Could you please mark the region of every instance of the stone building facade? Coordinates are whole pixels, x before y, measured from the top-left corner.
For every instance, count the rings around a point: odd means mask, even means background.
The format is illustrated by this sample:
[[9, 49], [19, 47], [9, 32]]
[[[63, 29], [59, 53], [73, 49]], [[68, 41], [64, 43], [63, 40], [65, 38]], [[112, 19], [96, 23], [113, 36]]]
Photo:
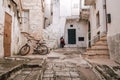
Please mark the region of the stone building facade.
[[31, 3], [31, 0], [0, 0], [0, 12], [1, 10], [0, 15], [0, 57], [6, 57], [13, 56], [13, 55], [18, 53], [19, 51], [19, 50], [24, 43], [26, 43], [26, 39], [24, 35], [22, 33], [24, 32], [30, 34], [36, 38], [38, 39], [42, 39], [42, 30], [44, 26], [44, 1], [42, 0], [33, 0]]
[[107, 16], [107, 20], [108, 34], [107, 32], [108, 36], [107, 34], [108, 40], [108, 44], [109, 48], [110, 58], [120, 63], [120, 21], [119, 23], [120, 19], [120, 15], [119, 17], [120, 12], [119, 8], [120, 4], [119, 6], [120, 2], [120, 0], [116, 0], [114, 1], [110, 0], [106, 0], [106, 8]]
[[18, 6], [21, 6], [17, 4], [20, 2], [18, 1], [20, 0], [0, 0], [0, 12], [1, 10], [0, 15], [0, 57], [8, 57], [13, 55], [14, 54], [18, 52], [18, 48], [20, 47], [21, 43], [20, 38], [21, 40], [20, 26], [19, 28], [20, 24], [18, 17]]
[[[81, 20], [80, 19], [81, 4], [81, 0], [74, 0], [76, 1], [72, 0], [52, 0], [52, 14], [53, 12], [52, 18], [52, 22], [45, 30], [46, 35], [44, 35], [48, 38], [49, 42], [48, 40], [48, 46], [51, 48], [58, 48], [60, 44], [60, 37], [62, 37], [63, 36], [65, 40], [66, 46], [64, 47], [87, 47], [87, 43], [86, 45], [87, 39], [87, 24], [89, 23], [84, 22], [84, 19], [83, 21]], [[75, 37], [70, 36], [72, 34], [68, 34], [68, 30], [72, 30], [70, 29], [75, 30], [74, 34], [76, 35], [72, 35]], [[70, 43], [74, 40], [75, 43]], [[82, 38], [82, 41], [79, 40]], [[72, 27], [69, 26], [72, 25]], [[69, 40], [70, 38], [72, 40]], [[69, 39], [68, 38], [69, 35]]]
[[[89, 25], [91, 28], [91, 41], [95, 39], [98, 36], [102, 37], [105, 34], [107, 38], [107, 42], [109, 50], [110, 59], [114, 59], [112, 60], [119, 62], [120, 60], [120, 55], [119, 57], [120, 53], [120, 37], [119, 32], [120, 34], [119, 24], [120, 18], [119, 16], [120, 12], [119, 7], [120, 1], [118, 0], [114, 1], [110, 0], [85, 0], [85, 5], [89, 5], [90, 6], [90, 10]], [[94, 42], [90, 42], [93, 44], [94, 44]]]
[[43, 31], [44, 23], [44, 0], [21, 0], [22, 4], [22, 17], [21, 17], [23, 21], [22, 26], [22, 32], [27, 32], [33, 36], [37, 39], [42, 39], [42, 35], [40, 34], [44, 33], [41, 31]]

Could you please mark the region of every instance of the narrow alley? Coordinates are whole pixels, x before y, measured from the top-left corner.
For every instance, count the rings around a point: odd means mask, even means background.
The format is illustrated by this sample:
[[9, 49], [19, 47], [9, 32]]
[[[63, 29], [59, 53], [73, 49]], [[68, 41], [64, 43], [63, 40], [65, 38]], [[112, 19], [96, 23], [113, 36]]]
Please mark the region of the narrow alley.
[[[119, 65], [116, 63], [108, 60], [107, 59], [105, 64], [104, 60], [102, 61], [90, 62], [86, 60], [82, 57], [81, 56], [84, 51], [84, 49], [76, 48], [65, 48], [61, 49], [57, 49], [50, 52], [49, 54], [41, 56], [42, 55], [27, 55], [22, 57], [18, 56], [14, 57], [10, 57], [5, 59], [7, 61], [1, 61], [0, 65], [1, 67], [0, 71], [1, 73], [0, 80], [119, 80], [120, 78], [120, 65]], [[7, 62], [9, 64], [1, 63], [3, 62]]]
[[120, 23], [120, 8], [119, 10], [120, 4], [120, 0], [0, 0], [0, 80], [120, 80]]
[[[93, 73], [92, 67], [88, 62], [81, 57], [81, 51], [83, 50], [75, 48], [74, 49], [68, 48], [64, 48], [62, 49], [58, 49], [53, 51], [47, 55], [42, 56], [42, 57], [39, 55], [28, 55], [23, 57], [19, 57], [19, 59], [28, 59], [28, 62], [27, 60], [23, 61], [26, 63], [24, 63], [24, 67], [20, 68], [22, 69], [16, 69], [19, 71], [15, 71], [13, 74], [9, 74], [12, 75], [6, 80], [99, 80], [99, 79], [94, 72]], [[38, 59], [34, 59], [34, 57], [35, 57], [38, 56]], [[15, 58], [14, 56], [13, 60]], [[18, 58], [17, 56], [16, 59]]]

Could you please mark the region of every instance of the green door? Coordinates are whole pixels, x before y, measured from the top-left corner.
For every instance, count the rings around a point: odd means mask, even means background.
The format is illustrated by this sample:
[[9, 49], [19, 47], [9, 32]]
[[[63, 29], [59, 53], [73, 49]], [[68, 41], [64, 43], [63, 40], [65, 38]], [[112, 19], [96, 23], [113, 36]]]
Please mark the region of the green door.
[[76, 29], [68, 29], [68, 44], [76, 44]]

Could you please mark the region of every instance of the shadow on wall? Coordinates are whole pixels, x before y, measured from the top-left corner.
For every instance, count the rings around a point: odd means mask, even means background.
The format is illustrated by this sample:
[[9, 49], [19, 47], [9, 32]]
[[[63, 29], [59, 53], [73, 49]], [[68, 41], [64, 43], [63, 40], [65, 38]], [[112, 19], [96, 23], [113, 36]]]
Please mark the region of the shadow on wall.
[[117, 34], [113, 36], [109, 36], [108, 39], [108, 44], [110, 56], [110, 58], [114, 60], [119, 63], [120, 63], [120, 33], [118, 34]]

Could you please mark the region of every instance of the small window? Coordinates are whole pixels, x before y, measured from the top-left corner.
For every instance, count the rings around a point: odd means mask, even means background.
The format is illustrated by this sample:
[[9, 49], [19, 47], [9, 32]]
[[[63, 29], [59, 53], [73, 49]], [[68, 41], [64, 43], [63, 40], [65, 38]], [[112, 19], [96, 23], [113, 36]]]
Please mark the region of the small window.
[[84, 41], [84, 37], [79, 37], [78, 40], [80, 41]]
[[73, 27], [73, 25], [70, 25], [70, 27]]
[[11, 9], [11, 5], [7, 5], [9, 6], [7, 7]]
[[100, 26], [100, 18], [99, 11], [96, 15], [96, 19], [97, 25], [96, 24], [97, 28]]

